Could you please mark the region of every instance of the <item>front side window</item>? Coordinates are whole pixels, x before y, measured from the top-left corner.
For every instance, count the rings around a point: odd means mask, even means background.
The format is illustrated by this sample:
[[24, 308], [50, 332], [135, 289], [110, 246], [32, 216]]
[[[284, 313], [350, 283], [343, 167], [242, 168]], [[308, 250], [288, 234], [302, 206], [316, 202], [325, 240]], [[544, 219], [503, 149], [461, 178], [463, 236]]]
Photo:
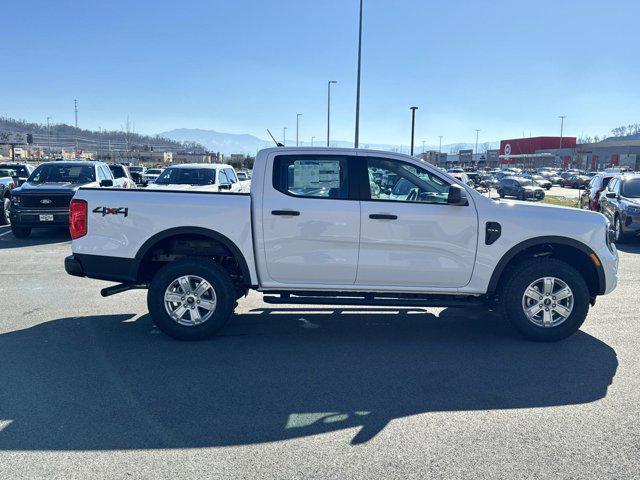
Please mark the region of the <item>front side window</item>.
[[409, 163], [383, 158], [368, 157], [366, 161], [369, 174], [370, 200], [377, 200], [447, 204], [450, 183], [424, 169]]
[[225, 171], [227, 175], [227, 177], [231, 183], [236, 183], [238, 180], [233, 169], [227, 168], [229, 169], [225, 169]]
[[303, 197], [312, 197], [334, 199], [349, 199], [347, 158], [337, 156], [307, 156], [283, 155], [275, 157], [274, 164], [274, 188], [279, 191], [288, 195]]
[[123, 167], [119, 165], [110, 165], [109, 167], [115, 179], [116, 178], [125, 178], [126, 174]]

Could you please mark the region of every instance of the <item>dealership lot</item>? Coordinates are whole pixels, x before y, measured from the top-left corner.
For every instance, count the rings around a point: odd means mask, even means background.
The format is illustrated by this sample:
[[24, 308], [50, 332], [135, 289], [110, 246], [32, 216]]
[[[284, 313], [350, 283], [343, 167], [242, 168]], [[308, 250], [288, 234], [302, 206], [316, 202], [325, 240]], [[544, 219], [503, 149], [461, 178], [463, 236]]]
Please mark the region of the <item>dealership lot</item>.
[[599, 298], [581, 332], [558, 344], [539, 344], [519, 340], [509, 326], [483, 311], [456, 309], [289, 307], [267, 306], [255, 292], [240, 302], [238, 313], [217, 339], [196, 343], [176, 342], [157, 331], [146, 313], [145, 292], [134, 291], [104, 299], [98, 291], [109, 283], [67, 276], [61, 263], [71, 249], [65, 232], [37, 231], [27, 240], [15, 240], [7, 227], [0, 227], [0, 296], [3, 300], [0, 334], [0, 477], [38, 477], [81, 478], [101, 474], [113, 477], [194, 478], [269, 478], [296, 477], [327, 478], [424, 478], [428, 476], [490, 478], [637, 478], [640, 471], [640, 363], [637, 301], [640, 282], [640, 243], [622, 247], [618, 287], [613, 294]]

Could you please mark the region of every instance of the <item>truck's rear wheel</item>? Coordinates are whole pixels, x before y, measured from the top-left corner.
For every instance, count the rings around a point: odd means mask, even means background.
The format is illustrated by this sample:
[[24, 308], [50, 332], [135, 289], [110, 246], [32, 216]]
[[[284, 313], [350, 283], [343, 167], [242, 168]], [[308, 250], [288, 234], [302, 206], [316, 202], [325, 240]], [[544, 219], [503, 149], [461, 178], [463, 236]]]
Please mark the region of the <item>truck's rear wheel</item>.
[[541, 258], [524, 261], [513, 268], [507, 275], [501, 288], [500, 301], [505, 316], [525, 338], [537, 341], [557, 341], [565, 338], [576, 332], [584, 321], [589, 309], [590, 294], [586, 282], [580, 273], [564, 262], [551, 258]]
[[173, 262], [161, 269], [155, 276], [150, 285], [147, 298], [148, 308], [154, 322], [159, 329], [171, 337], [182, 340], [199, 340], [209, 338], [219, 331], [231, 316], [235, 305], [235, 292], [233, 283], [226, 270], [212, 260], [206, 259], [186, 259]]

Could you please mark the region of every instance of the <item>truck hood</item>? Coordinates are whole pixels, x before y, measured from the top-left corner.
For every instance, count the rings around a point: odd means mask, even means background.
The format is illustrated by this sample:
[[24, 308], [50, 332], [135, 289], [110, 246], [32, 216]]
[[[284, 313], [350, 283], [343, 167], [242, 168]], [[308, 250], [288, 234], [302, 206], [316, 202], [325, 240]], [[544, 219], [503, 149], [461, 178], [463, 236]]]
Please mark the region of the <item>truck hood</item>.
[[26, 182], [14, 190], [15, 194], [44, 193], [67, 193], [65, 192], [74, 193], [81, 187], [97, 186], [96, 181], [88, 184], [81, 184], [65, 182], [66, 183], [50, 183], [34, 184]]
[[183, 191], [204, 191], [215, 192], [219, 191], [218, 186], [216, 185], [197, 185], [175, 184], [163, 184], [161, 185], [153, 183], [155, 184], [151, 184], [146, 188], [149, 190], [160, 190]]
[[499, 212], [509, 216], [512, 219], [517, 219], [521, 222], [548, 222], [552, 221], [568, 224], [575, 222], [580, 223], [589, 223], [595, 226], [600, 226], [608, 224], [606, 218], [598, 212], [570, 207], [536, 203], [505, 200], [493, 201]]

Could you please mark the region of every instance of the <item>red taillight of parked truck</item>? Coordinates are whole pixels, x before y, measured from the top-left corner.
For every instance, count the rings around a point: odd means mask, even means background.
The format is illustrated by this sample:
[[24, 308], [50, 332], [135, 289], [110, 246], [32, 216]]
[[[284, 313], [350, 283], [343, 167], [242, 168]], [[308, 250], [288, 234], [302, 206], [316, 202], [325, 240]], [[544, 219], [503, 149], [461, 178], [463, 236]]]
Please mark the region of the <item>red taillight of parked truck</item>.
[[72, 239], [76, 239], [86, 235], [87, 233], [87, 226], [88, 220], [87, 215], [88, 205], [85, 200], [77, 199], [72, 199], [70, 204], [69, 223], [69, 228]]

